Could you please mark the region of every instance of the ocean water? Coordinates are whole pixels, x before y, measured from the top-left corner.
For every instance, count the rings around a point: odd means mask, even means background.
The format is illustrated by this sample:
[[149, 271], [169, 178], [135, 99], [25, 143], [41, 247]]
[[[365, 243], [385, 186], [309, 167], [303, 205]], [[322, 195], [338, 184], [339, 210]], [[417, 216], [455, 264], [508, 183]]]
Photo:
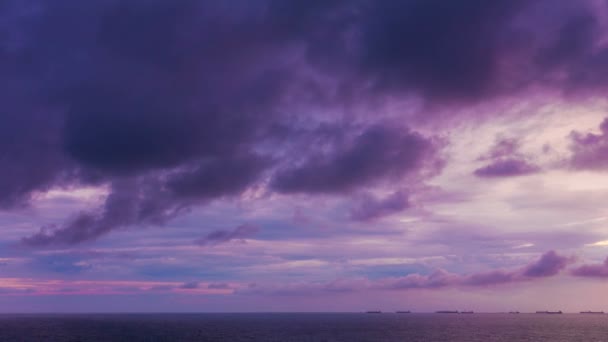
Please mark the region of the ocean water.
[[324, 341], [442, 341], [459, 342], [532, 341], [536, 342], [549, 341], [553, 342], [568, 341], [608, 341], [608, 315], [591, 315], [571, 314], [555, 315], [523, 314], [415, 314], [299, 313], [287, 313], [261, 314], [108, 314], [64, 315], [0, 315], [0, 341], [127, 341], [131, 342], [148, 341], [279, 341], [283, 342]]

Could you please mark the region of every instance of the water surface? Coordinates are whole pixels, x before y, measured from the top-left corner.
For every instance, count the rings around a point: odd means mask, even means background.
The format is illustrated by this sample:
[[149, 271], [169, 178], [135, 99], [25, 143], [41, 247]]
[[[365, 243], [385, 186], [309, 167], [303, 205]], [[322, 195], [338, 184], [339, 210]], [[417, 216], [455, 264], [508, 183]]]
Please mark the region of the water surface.
[[259, 314], [97, 314], [75, 315], [0, 315], [0, 341], [127, 341], [131, 342], [148, 341], [292, 341], [448, 341], [452, 342], [543, 341], [608, 341], [608, 315], [586, 315], [574, 314], [552, 315], [526, 314], [474, 314], [470, 315], [448, 314], [406, 314], [310, 313]]

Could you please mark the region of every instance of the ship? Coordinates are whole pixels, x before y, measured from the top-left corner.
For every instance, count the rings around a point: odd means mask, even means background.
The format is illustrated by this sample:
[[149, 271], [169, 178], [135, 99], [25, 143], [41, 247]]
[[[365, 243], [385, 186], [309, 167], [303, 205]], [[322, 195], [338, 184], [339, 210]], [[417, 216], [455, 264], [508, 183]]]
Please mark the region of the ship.
[[439, 311], [436, 311], [436, 313], [441, 314], [458, 314], [459, 312], [459, 311], [443, 310]]
[[561, 311], [536, 311], [537, 314], [560, 314], [564, 313], [560, 310]]
[[412, 312], [408, 310], [404, 311], [396, 311], [396, 313], [401, 314], [408, 314]]
[[475, 312], [471, 311], [462, 311], [459, 313], [464, 314], [472, 314]]
[[370, 310], [365, 312], [368, 314], [379, 314], [383, 312], [379, 310], [378, 310]]
[[580, 314], [604, 314], [604, 311], [581, 311]]
[[518, 314], [521, 312], [517, 311], [510, 311], [509, 314]]

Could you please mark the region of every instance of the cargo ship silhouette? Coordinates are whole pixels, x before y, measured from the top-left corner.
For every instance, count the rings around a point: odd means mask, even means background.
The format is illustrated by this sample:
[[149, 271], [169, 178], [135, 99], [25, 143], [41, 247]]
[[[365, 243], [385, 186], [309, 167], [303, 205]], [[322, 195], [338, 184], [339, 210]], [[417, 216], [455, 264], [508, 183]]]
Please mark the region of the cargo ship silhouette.
[[560, 310], [561, 311], [536, 311], [537, 314], [560, 314], [564, 313]]
[[379, 310], [370, 310], [365, 312], [368, 314], [378, 314], [383, 313]]

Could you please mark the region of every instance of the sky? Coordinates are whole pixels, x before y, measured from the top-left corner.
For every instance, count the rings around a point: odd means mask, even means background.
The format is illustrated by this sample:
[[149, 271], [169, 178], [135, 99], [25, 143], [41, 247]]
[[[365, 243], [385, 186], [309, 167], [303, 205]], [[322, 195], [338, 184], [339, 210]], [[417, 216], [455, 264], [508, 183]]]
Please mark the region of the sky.
[[599, 0], [349, 0], [235, 0], [231, 1], [5, 0], [0, 5], [0, 312], [247, 312], [258, 311], [473, 310], [477, 311], [608, 310], [608, 97], [608, 2]]

